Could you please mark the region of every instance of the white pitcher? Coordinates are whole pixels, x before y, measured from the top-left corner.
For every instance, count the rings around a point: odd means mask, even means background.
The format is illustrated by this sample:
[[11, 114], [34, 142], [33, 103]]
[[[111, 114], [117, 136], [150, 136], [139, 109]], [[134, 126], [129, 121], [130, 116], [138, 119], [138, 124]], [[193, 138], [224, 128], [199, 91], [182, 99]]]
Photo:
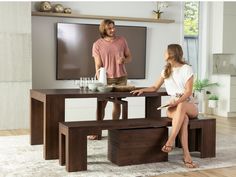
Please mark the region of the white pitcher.
[[102, 67], [98, 69], [99, 75], [99, 79], [98, 80], [99, 82], [105, 84], [103, 85], [107, 85], [107, 73], [106, 75], [107, 72], [105, 68], [103, 67]]

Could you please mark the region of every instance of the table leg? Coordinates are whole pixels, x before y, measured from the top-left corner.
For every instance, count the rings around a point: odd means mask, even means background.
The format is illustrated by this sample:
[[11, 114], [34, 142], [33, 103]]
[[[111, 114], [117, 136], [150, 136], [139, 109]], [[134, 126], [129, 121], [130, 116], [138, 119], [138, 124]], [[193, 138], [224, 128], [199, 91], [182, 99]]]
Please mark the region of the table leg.
[[122, 119], [128, 119], [128, 102], [123, 100], [122, 99], [123, 104], [122, 102]]
[[55, 95], [57, 96], [47, 96], [46, 98], [46, 102], [44, 105], [44, 123], [45, 121], [44, 128], [44, 157], [46, 160], [51, 159], [58, 159], [59, 157], [59, 131], [59, 122], [64, 122], [65, 118], [65, 98], [62, 96]]
[[63, 133], [59, 132], [59, 163], [61, 166], [65, 165], [65, 135]]
[[[97, 99], [97, 109], [96, 116], [96, 120], [99, 121], [103, 120], [103, 117], [105, 113], [103, 112], [105, 111], [104, 108], [104, 100], [101, 100]], [[101, 129], [97, 135], [98, 135], [98, 140], [101, 140], [102, 134], [102, 132]]]
[[157, 106], [158, 108], [161, 104], [161, 96], [156, 96], [158, 97], [145, 97], [145, 118], [160, 118], [161, 116], [161, 111], [159, 110], [157, 110]]
[[41, 102], [32, 98], [30, 98], [30, 117], [31, 115], [30, 122], [30, 144], [33, 145], [43, 144], [43, 102]]

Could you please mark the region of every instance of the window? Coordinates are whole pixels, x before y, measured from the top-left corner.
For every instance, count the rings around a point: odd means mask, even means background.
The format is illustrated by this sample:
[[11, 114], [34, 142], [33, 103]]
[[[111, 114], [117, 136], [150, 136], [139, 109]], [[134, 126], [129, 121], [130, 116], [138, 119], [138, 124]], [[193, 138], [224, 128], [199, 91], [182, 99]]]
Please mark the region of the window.
[[184, 53], [185, 57], [189, 64], [191, 64], [195, 73], [197, 73], [198, 69], [198, 59], [199, 39], [199, 2], [193, 1], [195, 2], [185, 2], [184, 5]]

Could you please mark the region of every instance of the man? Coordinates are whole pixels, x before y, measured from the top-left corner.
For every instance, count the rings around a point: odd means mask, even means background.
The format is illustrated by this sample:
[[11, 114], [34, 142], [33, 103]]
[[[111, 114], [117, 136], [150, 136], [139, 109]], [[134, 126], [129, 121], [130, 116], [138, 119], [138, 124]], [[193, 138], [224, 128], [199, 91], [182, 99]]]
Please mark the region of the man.
[[[99, 27], [99, 30], [101, 38], [94, 42], [92, 51], [92, 55], [95, 61], [95, 69], [97, 74], [97, 78], [99, 75], [99, 68], [103, 67], [106, 69], [107, 73], [107, 81], [108, 85], [113, 85], [111, 84], [120, 85], [126, 85], [127, 83], [127, 73], [125, 68], [125, 64], [131, 62], [131, 54], [126, 41], [124, 37], [118, 36], [116, 36], [116, 32], [115, 25], [114, 21], [113, 21], [109, 19], [104, 19], [101, 23]], [[120, 104], [114, 103], [113, 102], [113, 107], [112, 116], [113, 120], [115, 120], [119, 119], [120, 115], [121, 107], [120, 109]], [[106, 106], [107, 102], [104, 102], [104, 106], [102, 120], [104, 117], [104, 110]], [[97, 136], [90, 136], [89, 140], [90, 139], [97, 139]]]

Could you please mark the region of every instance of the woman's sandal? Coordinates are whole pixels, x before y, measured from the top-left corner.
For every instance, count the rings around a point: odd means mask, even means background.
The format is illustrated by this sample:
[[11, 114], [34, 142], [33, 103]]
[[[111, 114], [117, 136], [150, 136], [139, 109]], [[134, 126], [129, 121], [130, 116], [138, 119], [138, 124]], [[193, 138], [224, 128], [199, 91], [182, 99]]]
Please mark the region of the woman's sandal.
[[193, 161], [188, 162], [188, 161], [183, 160], [185, 167], [190, 168], [198, 168], [199, 166], [197, 164], [193, 163]]
[[168, 153], [172, 151], [174, 149], [173, 146], [164, 145], [161, 150], [164, 152]]

